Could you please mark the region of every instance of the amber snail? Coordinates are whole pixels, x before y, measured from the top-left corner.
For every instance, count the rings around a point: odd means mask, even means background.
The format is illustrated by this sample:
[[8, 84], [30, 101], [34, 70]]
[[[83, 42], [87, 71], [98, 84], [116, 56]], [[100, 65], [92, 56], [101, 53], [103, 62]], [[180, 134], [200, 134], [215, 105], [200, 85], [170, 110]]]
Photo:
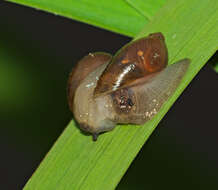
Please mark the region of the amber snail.
[[91, 53], [80, 60], [70, 74], [68, 82], [68, 101], [70, 109], [82, 130], [93, 135], [93, 141], [97, 140], [98, 134], [104, 132], [112, 130], [118, 124], [143, 124], [154, 116], [160, 109], [163, 104], [173, 93], [183, 77], [190, 63], [190, 59], [183, 59], [167, 67], [168, 57], [167, 47], [162, 33], [153, 33], [148, 36], [129, 43], [119, 50], [117, 54], [113, 57], [109, 54], [105, 53]]

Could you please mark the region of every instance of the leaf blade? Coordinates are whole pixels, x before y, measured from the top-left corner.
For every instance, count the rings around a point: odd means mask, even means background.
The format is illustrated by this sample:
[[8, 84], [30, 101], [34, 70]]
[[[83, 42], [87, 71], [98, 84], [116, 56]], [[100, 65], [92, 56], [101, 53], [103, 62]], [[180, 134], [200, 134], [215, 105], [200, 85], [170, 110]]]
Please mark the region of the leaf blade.
[[14, 0], [8, 0], [8, 1], [17, 3], [35, 8], [49, 12], [54, 14], [63, 16], [93, 25], [99, 27], [106, 29], [122, 34], [133, 37], [139, 32], [148, 21], [148, 20], [136, 11], [123, 0], [112, 0], [108, 1], [100, 0], [79, 0], [75, 1], [69, 0]]
[[170, 59], [170, 63], [185, 57], [191, 58], [192, 62], [190, 67], [185, 77], [175, 93], [166, 103], [154, 119], [148, 122], [143, 126], [125, 125], [127, 126], [118, 127], [114, 130], [101, 136], [97, 142], [92, 142], [91, 138], [81, 134], [73, 121], [69, 125], [55, 144], [35, 173], [28, 182], [24, 189], [60, 189], [60, 187], [63, 189], [114, 189], [128, 167], [161, 119], [192, 79], [206, 62], [214, 53], [217, 49], [218, 39], [218, 26], [217, 19], [218, 13], [215, 11], [218, 7], [216, 1], [209, 2], [193, 0], [193, 1], [186, 0], [181, 3], [170, 1], [164, 6], [151, 22], [147, 25], [142, 33], [136, 36], [138, 38], [152, 32], [160, 31], [164, 33], [169, 51]]

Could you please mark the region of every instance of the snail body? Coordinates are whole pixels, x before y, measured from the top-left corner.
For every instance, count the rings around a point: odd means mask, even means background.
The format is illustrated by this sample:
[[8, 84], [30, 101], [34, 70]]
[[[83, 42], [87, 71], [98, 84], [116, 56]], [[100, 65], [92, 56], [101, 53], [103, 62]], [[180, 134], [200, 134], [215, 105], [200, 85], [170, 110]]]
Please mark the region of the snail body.
[[[97, 140], [98, 134], [104, 132], [112, 130], [118, 124], [143, 124], [154, 116], [160, 109], [163, 104], [173, 93], [179, 84], [187, 69], [190, 62], [190, 59], [184, 59], [167, 67], [167, 49], [165, 44], [163, 35], [160, 33], [155, 33], [126, 45], [112, 58], [109, 54], [101, 53], [97, 53], [91, 54], [82, 59], [78, 64], [77, 69], [72, 71], [68, 83], [68, 100], [70, 108], [81, 129], [93, 135], [93, 140]], [[93, 63], [91, 67], [89, 63]]]

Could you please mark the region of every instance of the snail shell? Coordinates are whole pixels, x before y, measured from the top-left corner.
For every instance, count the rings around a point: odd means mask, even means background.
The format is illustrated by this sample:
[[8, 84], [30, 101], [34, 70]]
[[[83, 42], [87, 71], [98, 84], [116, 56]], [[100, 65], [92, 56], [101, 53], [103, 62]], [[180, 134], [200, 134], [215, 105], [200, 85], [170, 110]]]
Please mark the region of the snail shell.
[[113, 57], [105, 53], [98, 53], [90, 54], [81, 60], [71, 73], [68, 82], [68, 100], [70, 108], [81, 129], [92, 134], [95, 141], [99, 133], [112, 130], [117, 123], [124, 124], [142, 124], [151, 119], [160, 109], [164, 102], [172, 95], [185, 73], [190, 63], [190, 59], [184, 59], [166, 67], [168, 58], [167, 53], [167, 49], [165, 44], [163, 35], [160, 33], [154, 33], [145, 38], [140, 39], [130, 43], [125, 46]]
[[139, 39], [128, 44], [122, 48], [118, 52], [114, 57], [112, 61], [107, 67], [102, 74], [95, 89], [95, 96], [106, 92], [107, 93], [111, 92], [123, 87], [131, 85], [136, 80], [157, 72], [160, 71], [167, 66], [168, 58], [167, 48], [165, 44], [163, 35], [160, 33], [155, 33], [148, 36], [149, 37]]
[[96, 52], [98, 53], [90, 53], [79, 61], [77, 65], [73, 68], [69, 76], [67, 89], [68, 101], [69, 106], [72, 112], [73, 112], [73, 109], [74, 95], [77, 88], [80, 84], [83, 79], [90, 73], [96, 69], [99, 66], [105, 63], [105, 64], [109, 63], [112, 58], [112, 57], [110, 54], [101, 52]]

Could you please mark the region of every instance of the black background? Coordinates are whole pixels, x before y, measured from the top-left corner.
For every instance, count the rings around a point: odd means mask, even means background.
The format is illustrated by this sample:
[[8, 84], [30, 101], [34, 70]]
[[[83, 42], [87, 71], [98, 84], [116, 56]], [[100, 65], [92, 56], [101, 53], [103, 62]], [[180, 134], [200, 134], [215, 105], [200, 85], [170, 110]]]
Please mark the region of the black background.
[[[68, 109], [66, 98], [66, 83], [68, 75], [73, 65], [82, 57], [90, 52], [103, 51], [113, 54], [121, 47], [132, 39], [85, 24], [30, 8], [0, 1], [0, 73], [2, 68], [6, 68], [3, 73], [5, 77], [0, 77], [0, 175], [0, 189], [21, 189], [25, 184], [70, 120], [73, 116]], [[218, 94], [218, 77], [208, 63], [199, 73], [166, 115], [148, 141], [144, 146], [122, 179], [117, 189], [187, 189], [218, 189], [218, 139], [218, 104], [217, 100]], [[5, 54], [9, 63], [3, 63]], [[5, 99], [3, 91], [9, 92]]]

